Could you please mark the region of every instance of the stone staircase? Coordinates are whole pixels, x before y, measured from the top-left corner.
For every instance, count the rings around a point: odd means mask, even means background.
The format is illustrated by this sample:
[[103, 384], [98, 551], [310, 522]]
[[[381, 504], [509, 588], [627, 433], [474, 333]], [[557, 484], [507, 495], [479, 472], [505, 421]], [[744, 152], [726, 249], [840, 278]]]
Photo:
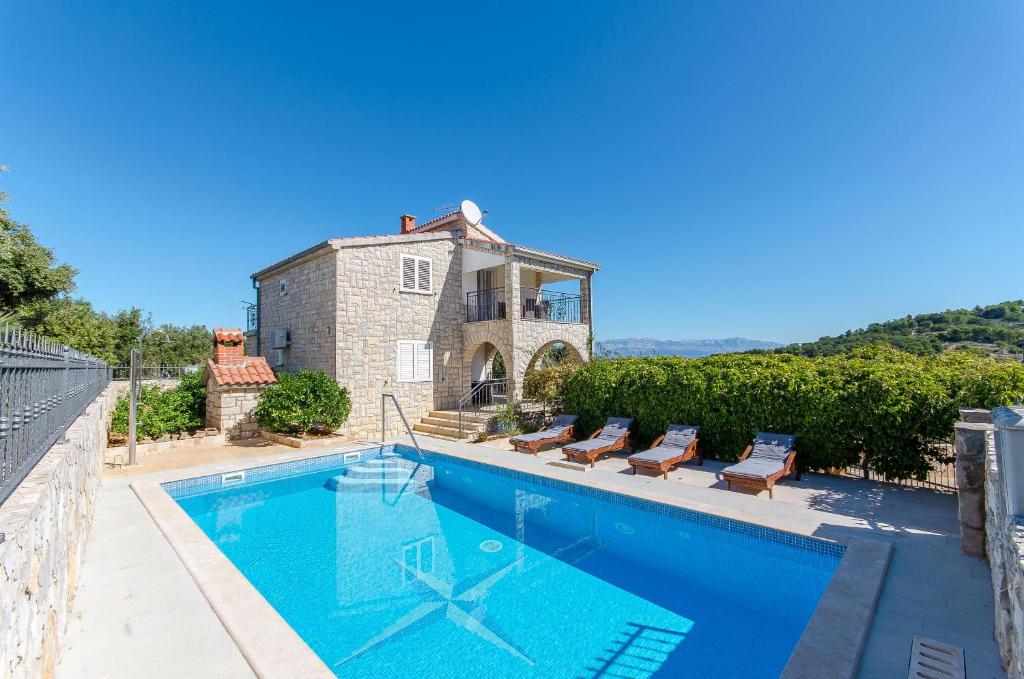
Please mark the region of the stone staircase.
[[471, 438], [480, 432], [486, 431], [493, 414], [489, 412], [469, 411], [463, 412], [463, 434], [459, 438], [459, 412], [455, 410], [442, 410], [440, 411], [430, 411], [427, 416], [413, 426], [415, 432], [454, 440]]

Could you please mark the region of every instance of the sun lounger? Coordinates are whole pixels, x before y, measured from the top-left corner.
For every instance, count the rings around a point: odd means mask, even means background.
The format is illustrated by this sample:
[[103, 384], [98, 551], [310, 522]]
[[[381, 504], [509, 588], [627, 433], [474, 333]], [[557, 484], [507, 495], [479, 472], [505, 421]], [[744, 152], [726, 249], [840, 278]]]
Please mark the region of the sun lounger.
[[758, 490], [768, 489], [770, 498], [774, 497], [772, 489], [776, 481], [790, 474], [796, 474], [796, 480], [800, 480], [800, 472], [796, 465], [795, 436], [771, 433], [759, 432], [756, 436], [753, 443], [746, 448], [738, 463], [722, 470], [722, 475], [729, 489], [735, 484]]
[[657, 470], [667, 479], [669, 470], [674, 466], [692, 459], [697, 459], [699, 466], [704, 462], [698, 454], [698, 437], [699, 427], [690, 425], [670, 424], [666, 433], [655, 440], [651, 449], [635, 453], [628, 458], [627, 462], [631, 465], [634, 476], [638, 467]]
[[621, 450], [629, 447], [629, 430], [633, 422], [632, 418], [610, 417], [603, 428], [595, 431], [589, 439], [568, 445], [562, 448], [567, 460], [572, 460], [581, 464], [589, 463], [592, 468], [597, 458], [602, 454]]
[[556, 417], [546, 429], [534, 433], [520, 435], [512, 438], [510, 442], [517, 451], [530, 453], [536, 455], [541, 447], [551, 444], [555, 444], [572, 441], [577, 416], [564, 414]]

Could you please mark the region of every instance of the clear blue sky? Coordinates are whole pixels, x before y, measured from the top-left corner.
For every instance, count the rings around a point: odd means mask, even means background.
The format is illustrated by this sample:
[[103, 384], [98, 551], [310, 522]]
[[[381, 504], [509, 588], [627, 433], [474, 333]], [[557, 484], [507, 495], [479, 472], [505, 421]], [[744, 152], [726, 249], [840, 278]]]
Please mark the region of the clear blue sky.
[[285, 3], [230, 2], [4, 3], [0, 6], [0, 161], [11, 168], [0, 180], [13, 214], [80, 271], [78, 293], [105, 310], [140, 305], [161, 322], [242, 325], [239, 300], [252, 298], [249, 273], [325, 238], [395, 231], [403, 211], [428, 219], [435, 208], [470, 197], [490, 212], [486, 223], [510, 240], [599, 262], [595, 304], [598, 337], [748, 337], [786, 341], [808, 340], [889, 317], [1024, 297], [1024, 3], [1016, 2], [739, 2], [420, 3], [305, 9]]

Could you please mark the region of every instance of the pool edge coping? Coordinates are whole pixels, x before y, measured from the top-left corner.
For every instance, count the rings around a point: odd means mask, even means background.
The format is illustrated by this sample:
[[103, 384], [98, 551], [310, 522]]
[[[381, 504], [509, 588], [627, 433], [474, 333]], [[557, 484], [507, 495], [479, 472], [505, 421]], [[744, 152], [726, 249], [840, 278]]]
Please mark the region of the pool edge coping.
[[[297, 668], [309, 667], [302, 676], [336, 676], [308, 645], [182, 509], [161, 485], [169, 482], [395, 444], [408, 445], [399, 438], [383, 442], [361, 441], [323, 449], [299, 449], [292, 453], [155, 472], [129, 484], [189, 572], [254, 672], [260, 677], [294, 676]], [[873, 624], [876, 608], [885, 580], [893, 546], [887, 542], [845, 535], [841, 531], [831, 538], [816, 535], [800, 526], [787, 528], [726, 508], [718, 508], [700, 502], [648, 492], [639, 495], [633, 489], [600, 482], [581, 482], [576, 473], [545, 466], [536, 470], [527, 471], [468, 456], [446, 441], [430, 439], [444, 448], [433, 452], [591, 488], [725, 518], [770, 529], [843, 545], [847, 550], [784, 667], [781, 679], [807, 679], [819, 677], [822, 667], [828, 667], [837, 679], [855, 678]], [[816, 512], [812, 509], [794, 507], [798, 512]], [[271, 627], [277, 631], [272, 636], [265, 631]]]

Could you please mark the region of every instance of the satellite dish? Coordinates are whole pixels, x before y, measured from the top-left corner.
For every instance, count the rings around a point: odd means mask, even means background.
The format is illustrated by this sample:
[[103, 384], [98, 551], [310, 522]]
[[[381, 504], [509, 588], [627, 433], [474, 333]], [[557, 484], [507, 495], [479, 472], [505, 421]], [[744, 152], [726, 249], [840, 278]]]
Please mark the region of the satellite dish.
[[467, 200], [463, 200], [461, 203], [460, 210], [467, 221], [472, 225], [478, 225], [482, 220], [482, 213], [480, 209], [473, 201]]

